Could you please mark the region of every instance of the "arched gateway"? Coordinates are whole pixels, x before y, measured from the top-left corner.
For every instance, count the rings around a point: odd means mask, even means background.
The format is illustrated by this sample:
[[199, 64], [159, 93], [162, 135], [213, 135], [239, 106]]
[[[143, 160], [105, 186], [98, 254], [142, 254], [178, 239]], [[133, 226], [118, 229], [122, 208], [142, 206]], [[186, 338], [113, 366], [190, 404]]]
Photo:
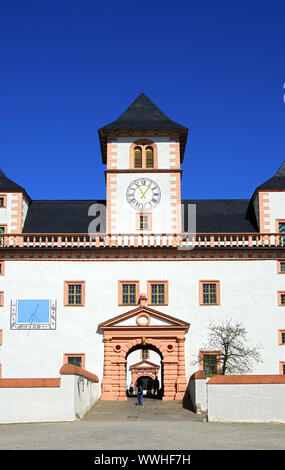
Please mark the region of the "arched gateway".
[[130, 311], [104, 322], [99, 325], [104, 334], [104, 371], [103, 375], [101, 400], [126, 400], [126, 368], [127, 356], [130, 350], [138, 345], [142, 345], [156, 348], [161, 353], [163, 368], [164, 400], [179, 400], [183, 399], [187, 384], [185, 370], [185, 352], [184, 348], [185, 334], [189, 327], [189, 323], [183, 321], [153, 309], [146, 307], [145, 302], [145, 297], [141, 294], [140, 301], [140, 306]]

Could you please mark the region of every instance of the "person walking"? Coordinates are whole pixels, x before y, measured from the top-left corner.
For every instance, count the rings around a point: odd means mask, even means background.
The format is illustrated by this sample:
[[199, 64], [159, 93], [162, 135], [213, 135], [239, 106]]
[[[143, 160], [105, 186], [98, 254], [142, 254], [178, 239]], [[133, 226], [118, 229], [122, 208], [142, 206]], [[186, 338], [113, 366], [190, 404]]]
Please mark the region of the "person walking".
[[138, 387], [138, 396], [137, 405], [142, 406], [143, 404], [143, 387], [141, 383], [140, 383]]
[[153, 380], [154, 395], [156, 395], [157, 397], [159, 386], [159, 381], [156, 375], [154, 382]]

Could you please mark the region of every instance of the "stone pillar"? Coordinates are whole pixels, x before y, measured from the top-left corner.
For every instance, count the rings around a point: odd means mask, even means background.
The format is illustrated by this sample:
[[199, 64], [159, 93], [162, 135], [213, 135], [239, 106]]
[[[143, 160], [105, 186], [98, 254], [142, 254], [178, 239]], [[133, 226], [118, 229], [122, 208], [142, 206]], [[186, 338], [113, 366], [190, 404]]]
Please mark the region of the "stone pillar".
[[176, 391], [175, 400], [182, 400], [184, 397], [187, 386], [186, 374], [185, 371], [185, 347], [184, 349], [185, 338], [177, 338], [178, 352], [178, 368], [177, 372]]
[[127, 400], [126, 391], [126, 360], [121, 360], [117, 362], [118, 370], [118, 391], [117, 400]]
[[163, 363], [163, 379], [164, 393], [163, 400], [174, 400], [176, 395], [176, 391], [177, 369], [177, 361], [166, 358], [162, 361]]
[[113, 385], [113, 381], [112, 358], [112, 347], [111, 338], [104, 337], [104, 362], [103, 377], [101, 387], [102, 387], [101, 400], [114, 400]]

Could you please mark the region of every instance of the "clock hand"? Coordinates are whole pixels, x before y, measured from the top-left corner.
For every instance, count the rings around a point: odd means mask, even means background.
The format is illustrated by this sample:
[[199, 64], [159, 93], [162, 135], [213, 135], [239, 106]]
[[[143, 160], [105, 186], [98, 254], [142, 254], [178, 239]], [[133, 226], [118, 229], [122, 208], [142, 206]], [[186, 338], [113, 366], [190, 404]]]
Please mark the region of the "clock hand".
[[143, 194], [144, 198], [145, 196], [145, 195], [149, 188], [151, 184], [151, 181], [147, 188], [145, 192]]
[[144, 194], [139, 184], [137, 182], [136, 184], [139, 188], [141, 192], [142, 196], [142, 198], [145, 198]]

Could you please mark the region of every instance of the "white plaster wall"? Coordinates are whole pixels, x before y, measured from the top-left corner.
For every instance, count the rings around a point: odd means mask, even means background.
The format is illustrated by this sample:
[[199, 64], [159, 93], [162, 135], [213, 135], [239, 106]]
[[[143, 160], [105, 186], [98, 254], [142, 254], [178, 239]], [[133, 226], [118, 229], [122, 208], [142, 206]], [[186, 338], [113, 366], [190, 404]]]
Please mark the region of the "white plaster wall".
[[98, 399], [100, 394], [99, 391], [99, 384], [91, 381], [84, 377], [75, 375], [73, 376], [74, 396], [74, 411], [75, 415], [81, 419], [83, 418], [85, 414]]
[[157, 183], [160, 188], [161, 194], [161, 198], [159, 204], [151, 211], [152, 215], [152, 226], [151, 233], [169, 233], [174, 231], [171, 230], [170, 187], [170, 173], [130, 173], [132, 174], [126, 173], [117, 175], [117, 208], [117, 233], [134, 233], [139, 232], [136, 228], [136, 217], [137, 212], [134, 208], [130, 206], [127, 200], [126, 193], [128, 187], [135, 179], [142, 177], [149, 178]]
[[208, 395], [208, 421], [253, 422], [285, 422], [285, 403], [284, 398], [285, 388], [285, 384], [211, 384], [207, 383]]
[[276, 219], [285, 219], [285, 193], [283, 192], [269, 192], [269, 196], [263, 196], [267, 199], [269, 199], [269, 203], [266, 203], [266, 206], [269, 206], [270, 210], [265, 210], [264, 214], [270, 214], [270, 218], [268, 219], [270, 222], [270, 232], [275, 233], [276, 231], [276, 224], [275, 226]]
[[[186, 337], [185, 350], [187, 378], [198, 369], [198, 351], [205, 346], [208, 324], [213, 320], [217, 322], [228, 319], [241, 320], [247, 328], [249, 345], [261, 342], [263, 363], [256, 366], [253, 373], [258, 374], [279, 374], [279, 361], [285, 361], [285, 346], [278, 346], [278, 329], [284, 329], [284, 308], [277, 306], [277, 290], [285, 289], [284, 276], [277, 274], [276, 260], [253, 260], [169, 261], [139, 261], [132, 259], [128, 261], [78, 261], [74, 260], [54, 261], [5, 261], [5, 276], [0, 276], [0, 291], [5, 291], [5, 300], [4, 307], [0, 307], [0, 327], [3, 331], [3, 343], [0, 347], [0, 360], [3, 378], [16, 378], [57, 377], [62, 364], [64, 353], [86, 353], [86, 369], [96, 374], [101, 382], [103, 371], [103, 357], [104, 353], [103, 336], [98, 330], [98, 324], [131, 309], [118, 306], [118, 280], [140, 280], [140, 292], [146, 292], [146, 280], [169, 280], [169, 306], [159, 306], [158, 310], [191, 323]], [[31, 330], [25, 331], [10, 330], [10, 303], [12, 299], [36, 299], [57, 299], [58, 306], [56, 330], [44, 331]], [[85, 307], [63, 307], [64, 280], [86, 280], [86, 300]], [[204, 279], [220, 280], [221, 298], [221, 306], [199, 306], [198, 282]]]
[[81, 419], [91, 406], [97, 401], [99, 394], [99, 387], [98, 383], [94, 383], [85, 378], [79, 384], [79, 377], [74, 375], [63, 375], [61, 378], [61, 383], [60, 387], [8, 388], [0, 388], [0, 418], [0, 423], [43, 422], [68, 421], [75, 421], [78, 417]]
[[209, 378], [205, 378], [207, 379], [192, 379], [189, 383], [188, 390], [188, 394], [193, 407], [197, 412], [203, 412], [207, 411], [207, 392], [206, 385]]
[[24, 225], [27, 214], [29, 206], [28, 200], [23, 196], [23, 200], [22, 213], [22, 228]]
[[7, 203], [5, 208], [0, 208], [0, 225], [3, 224], [7, 225], [7, 233], [11, 233], [12, 228], [11, 223], [11, 216], [13, 215], [17, 215], [17, 208], [16, 210], [17, 203], [13, 201], [15, 198], [12, 193], [3, 193], [1, 194], [6, 194], [7, 198]]

